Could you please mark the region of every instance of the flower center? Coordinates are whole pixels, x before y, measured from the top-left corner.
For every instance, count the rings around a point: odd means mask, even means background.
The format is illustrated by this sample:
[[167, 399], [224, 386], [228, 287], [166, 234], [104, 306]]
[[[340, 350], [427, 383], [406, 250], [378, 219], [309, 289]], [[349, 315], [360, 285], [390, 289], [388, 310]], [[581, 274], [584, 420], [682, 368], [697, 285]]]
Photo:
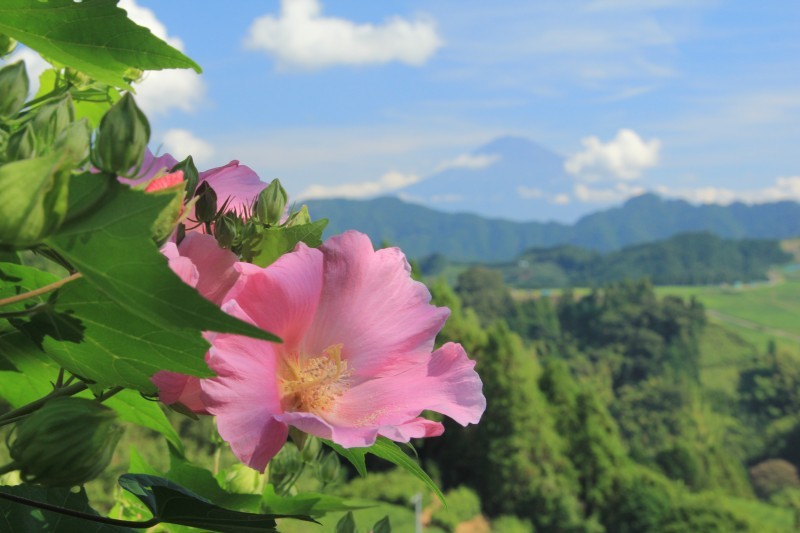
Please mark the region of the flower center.
[[284, 358], [280, 374], [280, 383], [281, 404], [285, 411], [296, 412], [307, 412], [318, 414], [328, 409], [349, 387], [348, 379], [351, 373], [347, 367], [347, 362], [341, 359], [343, 344], [336, 344], [325, 349], [320, 356], [309, 358], [300, 358], [297, 354]]

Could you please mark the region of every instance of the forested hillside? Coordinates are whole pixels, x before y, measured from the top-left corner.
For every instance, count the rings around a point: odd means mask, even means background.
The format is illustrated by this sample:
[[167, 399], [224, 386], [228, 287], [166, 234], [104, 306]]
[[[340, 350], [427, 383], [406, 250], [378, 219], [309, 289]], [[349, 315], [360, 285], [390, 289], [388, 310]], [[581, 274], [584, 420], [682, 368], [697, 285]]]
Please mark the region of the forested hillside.
[[620, 250], [603, 254], [572, 246], [528, 250], [511, 263], [499, 266], [508, 284], [516, 287], [527, 288], [582, 286], [594, 286], [615, 281], [648, 277], [655, 285], [702, 285], [766, 280], [768, 271], [771, 266], [792, 261], [792, 256], [782, 250], [778, 241], [749, 239], [739, 240], [723, 239], [707, 232], [680, 234], [663, 241], [629, 246]]
[[389, 197], [366, 200], [314, 200], [307, 202], [310, 210], [318, 217], [331, 219], [325, 234], [332, 235], [347, 229], [357, 229], [370, 235], [374, 242], [387, 241], [402, 247], [409, 257], [421, 258], [437, 253], [456, 261], [475, 261], [488, 262], [509, 261], [528, 248], [568, 245], [599, 251], [611, 251], [625, 246], [665, 239], [680, 233], [706, 231], [731, 239], [755, 238], [764, 239], [783, 239], [800, 235], [800, 204], [788, 201], [753, 205], [737, 203], [726, 206], [714, 205], [693, 205], [681, 200], [663, 199], [651, 193], [630, 199], [620, 207], [585, 216], [572, 226], [553, 222], [513, 222], [502, 219], [502, 213], [498, 212], [499, 219], [489, 219], [466, 213], [456, 214], [444, 213]]
[[454, 310], [440, 341], [459, 339], [477, 360], [488, 402], [486, 423], [465, 429], [451, 423], [442, 439], [426, 442], [420, 453], [427, 465], [439, 473], [446, 488], [467, 487], [479, 496], [482, 512], [500, 525], [499, 531], [674, 532], [683, 531], [793, 531], [800, 508], [800, 481], [797, 474], [798, 460], [800, 365], [793, 357], [765, 346], [762, 354], [741, 372], [735, 394], [705, 388], [700, 378], [700, 341], [708, 320], [700, 302], [669, 296], [658, 298], [648, 282], [626, 282], [606, 286], [578, 299], [566, 292], [557, 302], [546, 298], [514, 302], [497, 272], [475, 268], [462, 274], [454, 290], [441, 281], [432, 286], [435, 301]]

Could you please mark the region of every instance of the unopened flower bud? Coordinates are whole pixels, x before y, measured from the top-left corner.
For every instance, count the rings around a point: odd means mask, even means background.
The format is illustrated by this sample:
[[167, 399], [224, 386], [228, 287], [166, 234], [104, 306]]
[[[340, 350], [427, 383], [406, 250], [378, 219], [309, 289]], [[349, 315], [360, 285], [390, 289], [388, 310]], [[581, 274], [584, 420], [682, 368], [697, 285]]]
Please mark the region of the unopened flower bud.
[[173, 166], [170, 172], [175, 172], [179, 170], [183, 171], [185, 183], [185, 189], [189, 198], [194, 194], [197, 188], [199, 180], [199, 172], [193, 161], [192, 156], [188, 156], [186, 159]]
[[156, 242], [163, 243], [173, 232], [177, 223], [183, 212], [183, 206], [184, 188], [183, 184], [184, 178], [183, 173], [181, 170], [152, 179], [143, 190], [147, 193], [172, 195], [172, 199], [168, 205], [162, 210], [153, 225], [153, 235]]
[[19, 61], [0, 69], [0, 117], [9, 117], [15, 115], [23, 106], [29, 90], [29, 81], [24, 62]]
[[150, 125], [143, 112], [139, 109], [130, 93], [125, 93], [121, 99], [108, 110], [101, 120], [98, 131], [93, 153], [93, 162], [99, 168], [107, 172], [117, 175], [127, 175], [136, 174], [141, 167], [146, 147], [150, 137]]
[[339, 480], [339, 474], [341, 466], [337, 455], [333, 453], [329, 453], [316, 464], [314, 473], [316, 478], [324, 485], [332, 484]]
[[16, 48], [17, 42], [16, 40], [4, 34], [0, 34], [0, 57], [10, 54]]
[[28, 122], [25, 126], [19, 129], [9, 136], [6, 147], [6, 157], [8, 161], [13, 161], [35, 157], [36, 153], [36, 138], [31, 125]]
[[304, 462], [309, 463], [313, 462], [319, 452], [321, 445], [320, 441], [316, 438], [312, 436], [309, 436], [301, 452], [301, 456]]
[[262, 190], [257, 199], [255, 206], [255, 213], [259, 221], [265, 224], [275, 225], [279, 222], [283, 214], [288, 198], [287, 193], [280, 183], [278, 179], [274, 179], [266, 188]]
[[23, 481], [53, 487], [69, 487], [82, 484], [98, 476], [109, 464], [115, 447], [121, 436], [122, 428], [115, 423], [116, 413], [96, 401], [84, 398], [66, 397], [52, 400], [17, 424], [9, 450], [10, 456], [19, 469]]
[[91, 127], [87, 119], [85, 118], [72, 123], [59, 134], [54, 143], [54, 148], [63, 153], [76, 165], [80, 164], [88, 157], [90, 145]]
[[40, 150], [53, 144], [55, 140], [74, 120], [74, 107], [72, 99], [69, 93], [58, 99], [50, 101], [38, 108], [32, 122], [33, 129], [37, 138], [38, 146]]
[[197, 189], [195, 195], [197, 199], [195, 206], [195, 213], [196, 219], [200, 222], [209, 223], [214, 221], [217, 213], [217, 196], [214, 190], [204, 180]]
[[302, 462], [298, 450], [293, 446], [284, 446], [281, 450], [269, 463], [269, 480], [276, 487], [280, 485], [293, 477], [296, 472], [302, 467]]
[[236, 237], [236, 232], [235, 223], [231, 217], [227, 215], [225, 215], [218, 219], [214, 227], [214, 236], [218, 242], [219, 246], [222, 248], [231, 248], [232, 245]]

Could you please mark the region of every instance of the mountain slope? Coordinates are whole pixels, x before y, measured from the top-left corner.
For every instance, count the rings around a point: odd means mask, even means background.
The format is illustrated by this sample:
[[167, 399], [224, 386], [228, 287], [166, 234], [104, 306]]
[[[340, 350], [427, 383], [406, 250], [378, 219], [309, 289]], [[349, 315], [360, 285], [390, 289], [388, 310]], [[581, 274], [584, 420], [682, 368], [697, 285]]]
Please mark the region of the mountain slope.
[[628, 200], [622, 206], [585, 216], [572, 226], [558, 223], [520, 222], [483, 218], [477, 215], [444, 213], [389, 197], [363, 201], [351, 200], [316, 200], [307, 202], [312, 216], [332, 220], [325, 234], [330, 235], [349, 229], [357, 229], [366, 233], [377, 243], [384, 240], [402, 247], [408, 256], [421, 258], [438, 252], [453, 260], [489, 261], [509, 261], [527, 248], [570, 244], [601, 251], [615, 250], [627, 245], [664, 239], [681, 232], [708, 231], [725, 238], [767, 238], [782, 239], [800, 235], [800, 203], [782, 202], [756, 205], [734, 204], [729, 206], [707, 205], [695, 206], [681, 200], [663, 199], [650, 193]]
[[586, 205], [565, 204], [563, 195], [572, 191], [573, 181], [564, 171], [564, 161], [562, 157], [535, 143], [521, 137], [501, 137], [475, 150], [465, 159], [399, 191], [401, 198], [445, 212], [469, 212], [489, 217], [498, 215], [506, 219], [521, 221], [538, 220], [572, 221], [586, 212]]

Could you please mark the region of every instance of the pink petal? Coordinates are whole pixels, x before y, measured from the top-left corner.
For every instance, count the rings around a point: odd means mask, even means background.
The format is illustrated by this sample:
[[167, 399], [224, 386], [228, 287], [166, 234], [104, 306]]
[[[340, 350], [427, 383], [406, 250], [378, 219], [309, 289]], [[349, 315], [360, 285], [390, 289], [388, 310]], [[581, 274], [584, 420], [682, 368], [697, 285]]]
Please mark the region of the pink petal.
[[224, 166], [208, 170], [200, 173], [200, 180], [205, 181], [214, 189], [218, 200], [218, 209], [222, 206], [226, 199], [230, 198], [227, 208], [236, 210], [240, 215], [246, 209], [250, 209], [258, 194], [267, 186], [251, 168], [240, 164], [235, 160]]
[[218, 377], [201, 380], [201, 398], [209, 412], [217, 417], [217, 428], [222, 438], [230, 443], [232, 451], [242, 462], [255, 469], [263, 472], [268, 462], [282, 447], [288, 435], [288, 426], [273, 417], [281, 411], [276, 375], [277, 360], [272, 343], [239, 336], [221, 334], [216, 336], [208, 358], [209, 367], [216, 373]]
[[168, 371], [160, 371], [152, 376], [151, 380], [159, 390], [159, 400], [166, 404], [181, 403], [192, 411], [198, 414], [209, 414], [206, 409], [201, 399], [200, 379], [195, 377]]
[[286, 350], [298, 349], [316, 311], [322, 289], [322, 255], [319, 250], [309, 248], [302, 244], [295, 252], [284, 255], [266, 269], [245, 263], [237, 263], [236, 268], [242, 275], [225, 300], [235, 300], [246, 314], [253, 317], [257, 326], [280, 337]]
[[401, 425], [393, 426], [385, 426], [380, 428], [379, 434], [397, 442], [408, 442], [413, 438], [423, 438], [439, 436], [444, 433], [444, 426], [440, 423], [429, 420], [419, 417]]
[[368, 236], [354, 231], [349, 231], [341, 235], [328, 239], [321, 248], [325, 260], [323, 290], [315, 318], [306, 338], [306, 346], [311, 353], [320, 353], [329, 346], [343, 343], [343, 356], [356, 376], [372, 377], [382, 375], [391, 375], [401, 356], [405, 360], [426, 361], [433, 347], [434, 339], [449, 315], [449, 310], [430, 305], [430, 293], [424, 285], [411, 279], [409, 265], [401, 251], [397, 247], [374, 251]]
[[139, 185], [147, 182], [160, 172], [167, 172], [179, 162], [169, 154], [165, 154], [157, 158], [152, 153], [148, 147], [145, 151], [143, 162], [136, 178], [133, 179], [118, 177], [120, 182], [133, 186]]
[[238, 271], [234, 268], [237, 258], [231, 251], [221, 248], [213, 236], [197, 233], [188, 233], [177, 247], [177, 251], [181, 256], [190, 260], [197, 270], [198, 276], [195, 286], [200, 294], [212, 302], [220, 304], [224, 296], [233, 286], [239, 277]]
[[148, 193], [159, 191], [180, 185], [184, 182], [184, 174], [182, 170], [178, 171], [161, 176], [149, 182], [144, 191]]
[[167, 257], [169, 266], [181, 279], [183, 282], [192, 287], [196, 287], [199, 280], [199, 272], [193, 261], [187, 257], [181, 256], [177, 246], [174, 242], [166, 242], [161, 249], [161, 253]]
[[[414, 420], [424, 410], [436, 411], [452, 418], [461, 425], [477, 423], [485, 409], [486, 403], [480, 379], [474, 370], [475, 362], [469, 359], [460, 344], [448, 343], [431, 355], [427, 363], [409, 364], [395, 375], [364, 381], [355, 385], [342, 396], [326, 418], [332, 427], [379, 428], [382, 434], [390, 435], [389, 427], [405, 426]], [[409, 426], [408, 431], [419, 431], [415, 426]]]

